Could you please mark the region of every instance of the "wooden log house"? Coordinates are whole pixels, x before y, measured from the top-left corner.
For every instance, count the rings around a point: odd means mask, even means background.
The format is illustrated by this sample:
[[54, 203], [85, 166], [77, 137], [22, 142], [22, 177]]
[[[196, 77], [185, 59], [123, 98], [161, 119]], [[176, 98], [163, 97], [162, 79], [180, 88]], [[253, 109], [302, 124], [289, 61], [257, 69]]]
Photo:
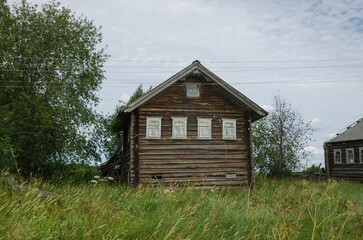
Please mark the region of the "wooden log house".
[[326, 175], [327, 178], [331, 178], [342, 179], [352, 181], [363, 182], [363, 118], [350, 125], [347, 129], [330, 140], [324, 143], [324, 144]]
[[254, 186], [254, 177], [251, 138], [251, 123], [267, 115], [266, 111], [210, 71], [197, 60], [190, 65], [153, 89], [122, 110], [118, 116], [123, 122], [123, 128], [120, 134], [120, 148], [111, 159], [100, 166], [104, 176], [111, 176], [128, 185], [193, 185], [201, 188], [220, 187], [226, 186], [236, 188]]

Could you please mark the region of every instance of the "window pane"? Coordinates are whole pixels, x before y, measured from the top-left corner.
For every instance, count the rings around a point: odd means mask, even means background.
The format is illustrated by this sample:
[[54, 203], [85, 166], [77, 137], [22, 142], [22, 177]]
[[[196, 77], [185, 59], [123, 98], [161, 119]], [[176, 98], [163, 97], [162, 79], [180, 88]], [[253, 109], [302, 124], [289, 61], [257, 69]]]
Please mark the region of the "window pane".
[[198, 119], [198, 137], [201, 138], [211, 138], [211, 120], [209, 119]]
[[225, 125], [226, 128], [234, 128], [234, 123], [230, 122], [226, 122]]
[[147, 119], [147, 123], [146, 136], [148, 138], [160, 138], [160, 125], [161, 119]]
[[335, 159], [336, 163], [340, 163], [341, 161], [341, 155], [340, 151], [335, 151]]
[[186, 119], [173, 119], [173, 137], [176, 138], [185, 138], [186, 136]]
[[354, 153], [352, 149], [348, 149], [346, 153], [347, 153], [347, 157], [346, 155], [347, 159], [347, 163], [354, 163]]
[[199, 97], [199, 86], [197, 85], [187, 85], [187, 97]]
[[223, 137], [226, 139], [235, 139], [236, 137], [236, 125], [235, 121], [231, 120], [224, 120], [223, 127]]

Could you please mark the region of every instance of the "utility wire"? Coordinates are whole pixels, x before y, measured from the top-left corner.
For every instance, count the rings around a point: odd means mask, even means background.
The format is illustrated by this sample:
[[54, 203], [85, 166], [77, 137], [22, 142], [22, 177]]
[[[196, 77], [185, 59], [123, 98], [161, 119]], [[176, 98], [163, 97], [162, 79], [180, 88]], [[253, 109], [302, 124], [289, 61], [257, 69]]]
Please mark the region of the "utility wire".
[[[269, 82], [265, 81], [255, 82], [245, 82], [229, 84], [230, 85], [239, 85], [270, 84], [309, 84], [314, 83], [312, 84], [321, 83], [337, 83], [358, 82], [363, 82], [363, 80], [335, 80], [328, 81], [323, 80], [319, 81], [279, 81]], [[36, 85], [14, 85], [0, 86], [0, 88], [14, 88], [33, 87], [65, 87], [65, 85], [74, 84], [72, 83], [62, 83], [56, 84], [52, 83], [54, 84], [40, 85], [42, 84]], [[123, 87], [127, 86], [140, 85], [140, 83], [128, 83], [130, 84], [120, 83], [122, 84], [105, 85], [105, 84], [99, 87]], [[201, 85], [206, 85], [211, 86], [216, 85], [220, 85], [222, 84], [212, 83], [201, 83]], [[183, 86], [183, 84], [174, 84], [171, 86]], [[153, 83], [149, 83], [147, 84], [151, 84]]]
[[[310, 60], [306, 59], [301, 60], [303, 59], [271, 60], [229, 60], [225, 61], [221, 60], [222, 61], [216, 60], [217, 61], [211, 60], [202, 61], [200, 62], [209, 63], [260, 63], [283, 62], [328, 62], [351, 61], [356, 61], [363, 60], [363, 58], [343, 58], [341, 59], [314, 59]], [[106, 59], [106, 61], [124, 62], [133, 63], [190, 63], [194, 61], [195, 60], [140, 60], [120, 59]], [[9, 59], [47, 59], [52, 60], [61, 59], [66, 60], [70, 59], [79, 60], [84, 60], [80, 58], [55, 57], [42, 57], [8, 56], [0, 56], [0, 58]]]

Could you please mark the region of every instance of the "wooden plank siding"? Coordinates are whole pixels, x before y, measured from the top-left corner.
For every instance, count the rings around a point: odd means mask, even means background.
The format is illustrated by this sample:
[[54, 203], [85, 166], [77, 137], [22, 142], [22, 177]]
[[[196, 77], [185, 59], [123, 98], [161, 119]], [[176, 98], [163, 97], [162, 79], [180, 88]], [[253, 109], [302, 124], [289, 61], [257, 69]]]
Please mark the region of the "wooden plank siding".
[[[131, 169], [133, 182], [148, 185], [156, 185], [158, 181], [164, 185], [183, 184], [191, 184], [197, 186], [247, 186], [252, 174], [251, 156], [250, 131], [245, 128], [251, 124], [248, 114], [227, 100], [210, 86], [201, 84], [200, 98], [187, 98], [185, 85], [179, 85], [170, 87], [161, 94], [138, 108], [137, 120], [131, 120], [133, 132], [131, 154]], [[162, 117], [161, 124], [161, 139], [146, 139], [146, 117]], [[172, 121], [171, 117], [187, 117], [187, 139], [172, 139]], [[197, 118], [212, 118], [212, 139], [198, 139]], [[237, 140], [223, 140], [222, 119], [236, 119]], [[236, 174], [236, 178], [226, 178], [226, 174]], [[135, 132], [138, 132], [136, 144], [135, 142]], [[163, 178], [155, 181], [156, 175]]]
[[[352, 141], [342, 142], [328, 143], [325, 147], [325, 152], [327, 159], [328, 157], [327, 173], [329, 173], [329, 177], [338, 179], [342, 179], [352, 181], [363, 182], [363, 163], [359, 163], [359, 148], [363, 147], [363, 140], [358, 141]], [[354, 148], [354, 163], [347, 163], [346, 158], [346, 148]], [[334, 163], [334, 149], [341, 149], [342, 164]]]

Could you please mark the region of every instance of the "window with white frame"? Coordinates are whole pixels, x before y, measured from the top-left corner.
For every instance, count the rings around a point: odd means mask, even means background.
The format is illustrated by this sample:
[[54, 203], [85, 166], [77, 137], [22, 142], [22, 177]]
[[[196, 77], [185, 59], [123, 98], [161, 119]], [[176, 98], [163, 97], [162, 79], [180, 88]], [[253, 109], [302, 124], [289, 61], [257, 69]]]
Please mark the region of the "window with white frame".
[[223, 139], [236, 139], [236, 120], [234, 119], [222, 119], [223, 125]]
[[187, 134], [187, 117], [172, 117], [172, 137], [175, 138], [186, 138]]
[[346, 163], [349, 164], [354, 163], [354, 148], [347, 148], [346, 151]]
[[161, 117], [147, 117], [146, 120], [147, 120], [146, 129], [146, 138], [155, 139], [160, 139], [161, 137]]
[[362, 163], [363, 163], [363, 147], [359, 147], [359, 162]]
[[199, 97], [200, 95], [199, 89], [199, 85], [195, 84], [188, 84], [186, 85], [187, 93], [187, 97]]
[[209, 139], [213, 138], [212, 137], [211, 132], [212, 132], [211, 125], [211, 120], [213, 119], [207, 118], [198, 118], [198, 138]]
[[334, 149], [334, 163], [340, 164], [341, 162], [342, 164], [341, 157], [341, 150], [339, 149]]

